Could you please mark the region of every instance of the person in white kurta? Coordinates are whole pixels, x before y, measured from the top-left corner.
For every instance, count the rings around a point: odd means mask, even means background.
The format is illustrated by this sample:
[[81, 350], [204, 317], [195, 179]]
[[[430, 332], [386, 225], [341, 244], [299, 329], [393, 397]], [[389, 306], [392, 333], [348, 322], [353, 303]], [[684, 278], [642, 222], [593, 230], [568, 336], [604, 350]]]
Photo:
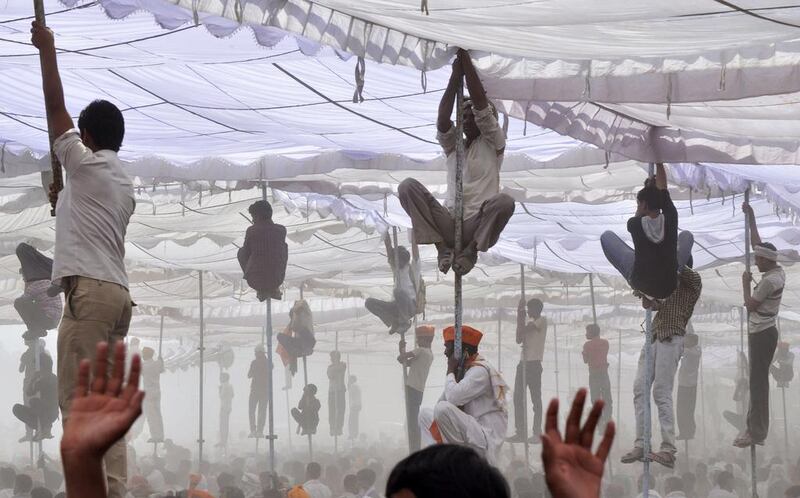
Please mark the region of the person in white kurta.
[[468, 356], [465, 362], [466, 371], [462, 379], [458, 381], [455, 374], [458, 362], [453, 353], [454, 347], [454, 331], [452, 326], [444, 330], [445, 344], [445, 354], [449, 360], [444, 393], [433, 409], [427, 408], [420, 411], [419, 422], [423, 438], [423, 444], [427, 446], [436, 442], [466, 445], [474, 449], [491, 463], [495, 461], [504, 440], [508, 423], [505, 394], [507, 390], [507, 385], [496, 369], [478, 354], [477, 349], [482, 333], [465, 325], [462, 331], [463, 348]]

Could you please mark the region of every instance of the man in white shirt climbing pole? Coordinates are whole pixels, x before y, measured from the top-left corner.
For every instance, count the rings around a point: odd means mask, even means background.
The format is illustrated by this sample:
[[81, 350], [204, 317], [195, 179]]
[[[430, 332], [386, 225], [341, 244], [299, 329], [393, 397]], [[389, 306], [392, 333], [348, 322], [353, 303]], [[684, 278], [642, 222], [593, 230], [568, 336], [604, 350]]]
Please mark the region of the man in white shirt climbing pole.
[[429, 445], [435, 442], [466, 445], [476, 450], [491, 463], [495, 461], [504, 440], [508, 423], [506, 400], [507, 384], [497, 370], [478, 353], [478, 346], [482, 338], [482, 332], [468, 326], [462, 326], [462, 341], [464, 372], [463, 378], [459, 379], [456, 376], [460, 360], [454, 353], [455, 331], [453, 326], [444, 329], [445, 353], [448, 360], [448, 366], [444, 393], [433, 410], [429, 409], [420, 410], [419, 421], [424, 441]]
[[[58, 336], [58, 365], [59, 401], [64, 421], [69, 417], [69, 407], [77, 382], [79, 362], [83, 359], [94, 359], [97, 342], [108, 342], [110, 349], [127, 335], [132, 309], [124, 260], [124, 241], [129, 220], [134, 210], [135, 202], [132, 182], [125, 172], [117, 155], [124, 137], [124, 119], [119, 109], [110, 102], [99, 100], [93, 101], [80, 113], [77, 130], [65, 105], [62, 85], [58, 69], [53, 32], [35, 21], [31, 29], [33, 45], [39, 49], [42, 60], [42, 79], [49, 127], [55, 138], [53, 150], [66, 173], [66, 181], [56, 206], [55, 243], [52, 279], [65, 290], [66, 302]], [[126, 494], [127, 469], [125, 441], [121, 438], [105, 455], [109, 498], [123, 498]]]
[[[501, 233], [514, 212], [514, 201], [510, 196], [500, 193], [500, 171], [505, 149], [505, 132], [498, 126], [497, 112], [488, 99], [468, 53], [461, 49], [452, 67], [452, 74], [439, 106], [437, 138], [447, 157], [447, 193], [444, 207], [440, 204], [422, 183], [412, 178], [405, 179], [397, 189], [401, 204], [412, 220], [415, 239], [418, 244], [435, 244], [438, 251], [438, 264], [441, 272], [447, 273], [451, 267], [459, 276], [468, 273], [475, 266], [478, 252], [484, 252], [496, 244]], [[454, 232], [455, 228], [454, 211], [456, 164], [456, 129], [451, 120], [457, 92], [463, 74], [471, 99], [465, 100], [464, 111], [465, 156], [463, 168], [463, 225], [461, 254], [454, 254], [455, 246]]]

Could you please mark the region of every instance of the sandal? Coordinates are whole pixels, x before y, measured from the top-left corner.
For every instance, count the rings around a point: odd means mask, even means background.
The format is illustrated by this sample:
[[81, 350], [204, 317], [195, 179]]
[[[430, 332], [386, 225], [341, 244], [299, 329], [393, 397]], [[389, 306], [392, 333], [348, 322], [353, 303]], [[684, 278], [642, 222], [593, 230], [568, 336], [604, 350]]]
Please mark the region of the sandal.
[[453, 258], [454, 254], [452, 249], [444, 246], [440, 246], [442, 247], [437, 247], [438, 251], [438, 266], [440, 273], [447, 274], [451, 267], [453, 263]]

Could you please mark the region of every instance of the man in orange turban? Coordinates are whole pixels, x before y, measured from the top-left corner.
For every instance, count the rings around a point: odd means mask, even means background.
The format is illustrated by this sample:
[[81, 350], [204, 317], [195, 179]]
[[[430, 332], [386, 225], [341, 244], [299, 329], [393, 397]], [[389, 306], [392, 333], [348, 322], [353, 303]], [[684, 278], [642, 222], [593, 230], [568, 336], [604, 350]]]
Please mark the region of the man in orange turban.
[[431, 444], [435, 441], [453, 444], [460, 444], [472, 447], [491, 462], [495, 461], [504, 440], [508, 423], [506, 399], [507, 384], [497, 370], [477, 352], [483, 334], [476, 329], [465, 325], [462, 329], [462, 340], [463, 362], [465, 371], [462, 379], [456, 379], [456, 373], [461, 359], [454, 354], [455, 346], [455, 327], [448, 327], [444, 330], [445, 356], [449, 359], [444, 392], [434, 409], [425, 409], [420, 412], [419, 421], [423, 437], [427, 444]]

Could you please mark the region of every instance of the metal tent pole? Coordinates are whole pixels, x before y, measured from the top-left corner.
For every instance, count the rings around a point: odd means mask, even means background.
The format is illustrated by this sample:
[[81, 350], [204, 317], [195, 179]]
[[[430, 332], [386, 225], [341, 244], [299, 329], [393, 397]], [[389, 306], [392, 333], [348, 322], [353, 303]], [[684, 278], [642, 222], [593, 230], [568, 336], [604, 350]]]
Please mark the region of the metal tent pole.
[[[554, 356], [555, 380], [556, 398], [560, 400], [560, 376], [559, 359], [559, 355], [557, 333], [557, 323], [553, 322], [553, 327]], [[571, 372], [568, 371], [569, 385], [571, 391]]]
[[[461, 77], [457, 88], [456, 111], [456, 157], [457, 161], [455, 175], [454, 216], [455, 227], [454, 232], [454, 250], [455, 258], [459, 257], [463, 248], [462, 234], [463, 226], [463, 170], [465, 158], [464, 123], [463, 109], [464, 99], [464, 92], [463, 77]], [[454, 354], [459, 363], [455, 377], [459, 377], [464, 368], [462, 348], [462, 321], [463, 317], [462, 300], [462, 277], [454, 271], [454, 307], [455, 311], [454, 322]]]
[[[651, 379], [653, 367], [652, 362], [652, 308], [647, 307], [645, 317], [645, 343], [644, 348], [645, 374], [643, 379], [645, 396], [644, 416], [643, 475], [643, 498], [649, 498], [650, 484], [650, 466], [651, 438], [651, 394], [652, 386]], [[654, 163], [649, 163], [648, 177], [653, 178], [655, 167]]]
[[[526, 466], [526, 470], [530, 468], [530, 464], [529, 447], [527, 426], [528, 422], [528, 389], [527, 366], [527, 361], [525, 354], [527, 336], [523, 334], [522, 343], [522, 353], [521, 357], [522, 373], [522, 383], [521, 387], [523, 401], [522, 405], [523, 411], [523, 430], [522, 435]], [[520, 277], [521, 297], [523, 302], [526, 302], [525, 287], [525, 272], [524, 265], [520, 263]], [[517, 426], [517, 432], [521, 429]]]
[[[274, 365], [273, 360], [273, 334], [271, 297], [267, 297], [266, 302], [266, 319], [264, 336], [266, 336], [269, 374], [268, 389], [268, 434], [266, 437], [269, 443], [270, 469], [274, 474], [275, 468], [275, 441], [277, 438], [274, 431], [274, 394], [273, 369]], [[262, 190], [262, 200], [267, 202], [267, 182], [261, 184]]]
[[706, 412], [705, 399], [704, 392], [705, 394], [704, 379], [703, 356], [701, 353], [699, 369], [700, 377], [700, 387], [701, 409], [701, 419], [703, 439], [703, 448], [706, 448]]
[[[408, 418], [408, 400], [407, 391], [408, 369], [405, 361], [401, 362], [402, 378], [402, 383], [403, 403], [405, 415], [404, 418], [407, 438], [406, 439], [409, 449], [411, 444], [408, 434], [411, 421]], [[393, 256], [394, 260], [394, 268], [393, 277], [394, 283], [396, 286], [399, 277], [398, 273], [399, 269], [398, 244], [398, 233], [396, 227], [392, 227]], [[406, 331], [403, 331], [400, 335], [400, 345], [402, 354], [405, 354], [406, 348]]]
[[199, 271], [199, 309], [200, 333], [199, 356], [199, 413], [198, 444], [198, 454], [199, 470], [202, 471], [203, 459], [203, 443], [204, 445], [203, 432], [204, 400], [204, 302], [203, 279], [203, 271]]
[[596, 326], [597, 322], [597, 313], [596, 308], [595, 291], [593, 281], [593, 274], [589, 273], [589, 279], [591, 299], [592, 309], [593, 322]]
[[502, 371], [502, 367], [501, 363], [502, 359], [502, 308], [498, 305], [497, 312], [497, 327], [498, 339], [497, 354], [498, 358], [497, 363], [498, 371]]
[[[163, 358], [162, 354], [163, 346], [164, 322], [164, 316], [163, 311], [160, 315], [159, 343], [158, 344], [158, 354], [159, 362], [163, 362]], [[158, 442], [154, 440], [153, 447], [153, 457], [157, 456], [157, 450]]]
[[[304, 355], [303, 360], [304, 387], [308, 387], [307, 357]], [[312, 434], [310, 433], [306, 436], [308, 436], [308, 445], [309, 457], [310, 461], [313, 461], [313, 441]]]
[[[335, 393], [333, 397], [334, 418], [334, 422], [338, 424], [338, 412], [339, 405], [338, 401], [338, 397]], [[338, 426], [337, 429], [334, 433], [334, 452], [338, 457]], [[339, 333], [337, 329], [335, 332], [335, 351], [339, 352]]]
[[622, 331], [620, 328], [618, 331], [618, 357], [617, 380], [617, 400], [616, 407], [617, 409], [616, 420], [621, 423], [621, 390], [622, 368], [621, 360], [622, 344]]
[[[751, 235], [748, 217], [749, 216], [745, 215], [745, 261], [746, 271], [749, 273], [751, 269], [751, 252], [750, 239]], [[755, 445], [750, 445], [751, 467], [751, 474], [752, 498], [757, 498], [757, 492], [756, 449]], [[748, 364], [750, 371], [750, 383], [752, 386], [752, 352], [748, 342]], [[750, 194], [749, 185], [744, 194], [744, 202], [749, 204]], [[748, 338], [750, 332], [749, 313], [749, 309], [747, 312], [747, 328]], [[752, 391], [750, 394], [750, 404], [752, 407]]]
[[[63, 180], [62, 169], [53, 149], [53, 143], [56, 138], [50, 122], [50, 117], [46, 109], [47, 125], [49, 141], [49, 146], [52, 184], [57, 194], [63, 189]], [[35, 18], [37, 22], [44, 26], [46, 25], [46, 18], [43, 0], [33, 0]], [[51, 216], [55, 216], [56, 201], [51, 201]], [[44, 59], [40, 53], [40, 67], [44, 75]], [[44, 180], [49, 176], [43, 172], [42, 177], [43, 183], [48, 183]], [[42, 186], [47, 189], [45, 185]]]

